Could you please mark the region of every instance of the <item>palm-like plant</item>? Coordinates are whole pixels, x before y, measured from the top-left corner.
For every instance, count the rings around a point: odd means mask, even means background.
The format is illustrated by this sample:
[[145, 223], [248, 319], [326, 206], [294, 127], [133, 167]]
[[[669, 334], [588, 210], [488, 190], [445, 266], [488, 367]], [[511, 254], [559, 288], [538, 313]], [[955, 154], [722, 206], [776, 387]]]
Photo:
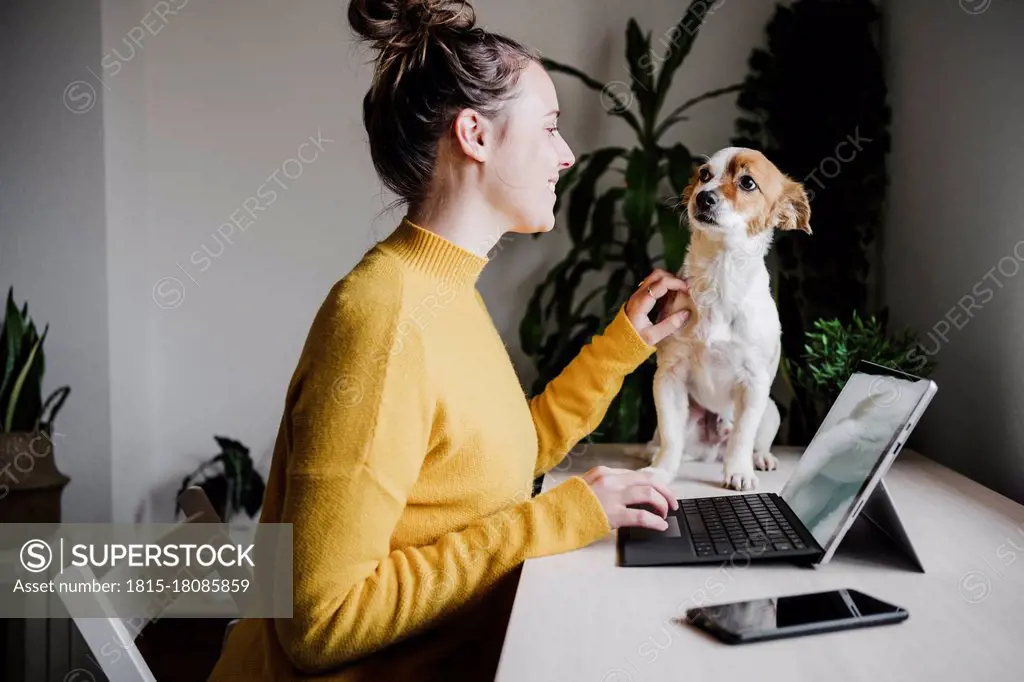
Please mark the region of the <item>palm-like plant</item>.
[[[626, 34], [626, 57], [632, 84], [601, 82], [572, 67], [546, 58], [542, 61], [549, 72], [571, 75], [599, 93], [608, 114], [624, 121], [637, 135], [634, 148], [608, 147], [580, 155], [575, 165], [561, 177], [556, 187], [556, 213], [567, 196], [567, 228], [573, 247], [535, 290], [520, 326], [521, 346], [537, 365], [538, 376], [531, 390], [535, 394], [558, 374], [598, 330], [605, 327], [638, 281], [647, 276], [657, 264], [674, 272], [681, 267], [689, 242], [689, 231], [680, 225], [679, 196], [691, 176], [694, 160], [683, 143], [665, 144], [664, 135], [696, 104], [740, 89], [736, 84], [689, 99], [664, 116], [660, 115], [675, 74], [695, 42], [708, 4], [703, 0], [693, 0], [682, 19], [660, 41], [666, 46], [660, 59], [653, 53], [651, 32], [644, 34], [635, 19], [629, 19]], [[655, 364], [653, 357], [625, 380], [623, 387], [594, 433], [607, 442], [632, 442], [648, 438], [655, 428], [651, 388]], [[576, 300], [584, 276], [593, 273], [606, 274], [603, 283]], [[623, 180], [598, 194], [598, 182], [608, 173], [621, 173]]]

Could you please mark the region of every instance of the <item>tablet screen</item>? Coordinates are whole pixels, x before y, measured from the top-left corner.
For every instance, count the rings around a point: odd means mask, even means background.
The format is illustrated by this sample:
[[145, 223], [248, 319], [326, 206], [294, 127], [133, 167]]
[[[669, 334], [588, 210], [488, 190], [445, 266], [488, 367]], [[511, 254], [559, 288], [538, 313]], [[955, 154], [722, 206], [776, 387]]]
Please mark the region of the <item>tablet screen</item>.
[[800, 459], [796, 473], [787, 482], [781, 495], [822, 547], [827, 549], [870, 478], [932, 384], [928, 379], [913, 380], [886, 375], [872, 375], [858, 372], [851, 376]]

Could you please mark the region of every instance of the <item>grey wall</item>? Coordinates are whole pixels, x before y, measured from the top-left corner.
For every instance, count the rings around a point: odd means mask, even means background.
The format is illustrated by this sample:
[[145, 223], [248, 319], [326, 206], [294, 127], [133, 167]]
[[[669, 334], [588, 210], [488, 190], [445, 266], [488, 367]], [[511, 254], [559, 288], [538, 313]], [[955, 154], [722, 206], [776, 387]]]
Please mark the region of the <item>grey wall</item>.
[[1021, 115], [1024, 110], [1024, 4], [1007, 0], [937, 3], [888, 1], [888, 55], [894, 120], [890, 191], [886, 224], [886, 294], [896, 325], [908, 325], [922, 334], [924, 350], [938, 361], [938, 394], [916, 433], [917, 449], [1017, 501], [1024, 502], [1024, 243], [1024, 126]]
[[[72, 392], [55, 422], [57, 466], [73, 479], [63, 497], [65, 519], [82, 522], [110, 520], [111, 512], [111, 461], [106, 266], [104, 212], [104, 163], [102, 106], [80, 83], [64, 93], [69, 83], [90, 76], [82, 67], [94, 60], [101, 43], [100, 0], [82, 0], [71, 3], [8, 0], [0, 3], [0, 265], [0, 290], [5, 300], [11, 284], [19, 307], [26, 301], [40, 334], [47, 323], [51, 326], [44, 347], [47, 362], [43, 397], [58, 386], [71, 385]], [[90, 105], [94, 106], [86, 114], [73, 111]]]

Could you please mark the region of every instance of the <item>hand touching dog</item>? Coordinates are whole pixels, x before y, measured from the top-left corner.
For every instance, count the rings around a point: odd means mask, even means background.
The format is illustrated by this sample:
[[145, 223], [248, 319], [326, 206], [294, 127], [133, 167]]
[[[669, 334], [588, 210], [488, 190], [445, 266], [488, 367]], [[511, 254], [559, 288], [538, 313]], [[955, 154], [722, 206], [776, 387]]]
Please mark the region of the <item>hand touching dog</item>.
[[[689, 310], [677, 310], [666, 316], [661, 314], [665, 309], [664, 304], [666, 299], [675, 300], [676, 296], [688, 294], [689, 288], [686, 281], [663, 269], [656, 269], [639, 284], [637, 290], [625, 304], [626, 315], [642, 339], [650, 345], [656, 345], [663, 339], [672, 334], [680, 328], [689, 320], [690, 314]], [[650, 313], [658, 308], [655, 321], [651, 322]]]

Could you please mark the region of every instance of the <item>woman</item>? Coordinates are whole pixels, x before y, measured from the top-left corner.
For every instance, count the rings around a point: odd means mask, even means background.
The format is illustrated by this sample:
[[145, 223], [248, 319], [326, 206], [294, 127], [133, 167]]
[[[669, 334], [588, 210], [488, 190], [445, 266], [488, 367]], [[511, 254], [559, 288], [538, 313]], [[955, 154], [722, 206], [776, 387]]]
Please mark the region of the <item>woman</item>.
[[523, 560], [581, 548], [623, 525], [666, 529], [664, 516], [678, 505], [670, 490], [642, 473], [597, 467], [531, 499], [532, 480], [556, 464], [599, 423], [625, 378], [655, 351], [655, 344], [684, 323], [685, 314], [654, 323], [648, 318], [660, 296], [686, 291], [685, 282], [660, 269], [646, 278], [609, 324], [540, 395], [527, 402], [502, 342], [475, 287], [490, 250], [505, 232], [534, 233], [553, 229], [554, 181], [575, 159], [557, 129], [558, 106], [554, 88], [536, 55], [512, 40], [477, 28], [471, 6], [455, 1], [352, 0], [348, 17], [355, 30], [381, 50], [363, 110], [373, 163], [383, 182], [409, 205], [403, 221], [331, 290], [315, 318], [288, 390], [260, 522], [294, 524], [294, 603], [292, 619], [246, 619], [233, 628], [211, 679], [278, 680], [318, 675], [334, 680], [453, 680], [493, 678], [504, 626], [500, 612]]

